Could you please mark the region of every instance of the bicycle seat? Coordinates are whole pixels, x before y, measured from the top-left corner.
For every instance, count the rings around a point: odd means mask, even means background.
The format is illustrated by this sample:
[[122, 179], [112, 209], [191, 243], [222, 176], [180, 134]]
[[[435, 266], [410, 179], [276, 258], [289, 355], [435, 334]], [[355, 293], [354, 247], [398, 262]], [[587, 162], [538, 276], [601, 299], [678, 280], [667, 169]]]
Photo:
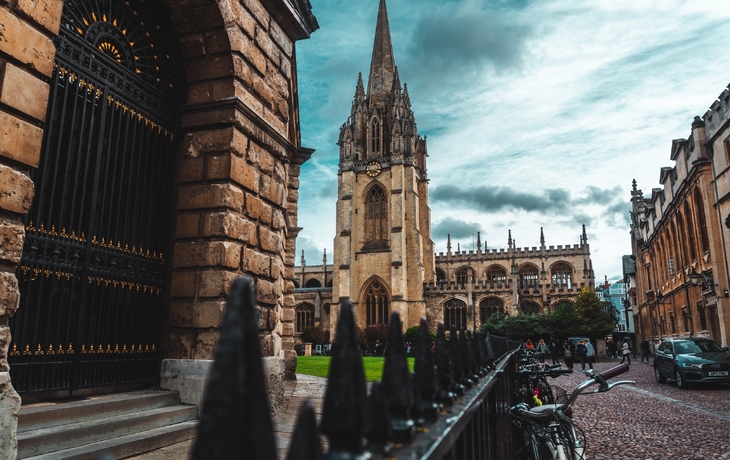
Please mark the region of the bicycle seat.
[[[527, 416], [529, 418], [541, 419], [548, 418], [552, 415], [552, 412], [563, 406], [560, 404], [543, 404], [545, 405], [538, 406], [531, 408], [527, 411], [521, 412], [521, 415]], [[572, 417], [572, 408], [568, 408], [563, 411], [567, 417]]]

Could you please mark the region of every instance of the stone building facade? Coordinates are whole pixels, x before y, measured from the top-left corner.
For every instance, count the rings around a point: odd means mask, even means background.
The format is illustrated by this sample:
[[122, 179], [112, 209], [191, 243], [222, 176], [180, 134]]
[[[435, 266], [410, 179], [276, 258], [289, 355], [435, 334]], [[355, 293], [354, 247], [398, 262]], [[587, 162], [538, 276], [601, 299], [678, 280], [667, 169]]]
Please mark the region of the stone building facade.
[[[470, 328], [479, 327], [488, 316], [498, 311], [510, 314], [544, 311], [565, 301], [572, 302], [583, 286], [593, 287], [594, 279], [585, 227], [579, 244], [571, 246], [546, 246], [543, 234], [540, 248], [518, 248], [510, 236], [507, 249], [489, 249], [479, 241], [476, 251], [452, 251], [450, 243], [446, 253], [436, 254], [431, 236], [431, 212], [429, 207], [426, 139], [418, 134], [407, 85], [401, 83], [394, 58], [385, 1], [381, 0], [379, 10], [367, 91], [361, 75], [358, 79], [349, 119], [342, 125], [339, 139], [340, 155], [333, 271], [325, 270], [323, 266], [301, 266], [301, 279], [304, 284], [324, 272], [332, 274], [333, 285], [327, 301], [331, 308], [327, 316], [313, 316], [312, 321], [333, 332], [339, 303], [345, 298], [351, 299], [355, 307], [359, 327], [387, 323], [390, 312], [399, 311], [405, 328], [417, 325], [421, 317], [427, 317], [431, 328], [435, 330], [439, 320]], [[313, 287], [302, 284], [295, 292], [297, 311], [312, 310]], [[302, 320], [311, 321], [307, 315], [301, 315]], [[296, 328], [300, 329], [298, 314]]]
[[[241, 272], [254, 276], [262, 315], [260, 330], [274, 404], [281, 393], [285, 365], [294, 370], [294, 264], [300, 165], [314, 152], [300, 145], [295, 43], [319, 28], [308, 0], [177, 0], [161, 1], [13, 0], [0, 2], [0, 304], [0, 458], [14, 458], [19, 392], [44, 391], [26, 370], [38, 366], [54, 367], [62, 377], [45, 388], [50, 391], [95, 391], [111, 382], [96, 382], [78, 369], [98, 364], [97, 356], [113, 363], [116, 353], [153, 364], [151, 382], [159, 380], [159, 362], [181, 382], [212, 357], [228, 285]], [[122, 318], [131, 311], [125, 331], [103, 320], [111, 303]], [[147, 321], [130, 299], [140, 299], [156, 313]], [[41, 318], [53, 319], [53, 326], [31, 327]], [[135, 206], [131, 197], [143, 197], [143, 207]]]
[[729, 134], [728, 92], [727, 88], [702, 119], [695, 116], [688, 139], [672, 140], [671, 159], [675, 166], [662, 168], [660, 175], [661, 188], [653, 188], [650, 197], [646, 197], [634, 181], [632, 193], [632, 220], [631, 229], [633, 258], [636, 264], [635, 287], [630, 291], [638, 336], [648, 338], [656, 343], [662, 338], [695, 335], [708, 336], [726, 347], [730, 341], [730, 298], [728, 294], [727, 247], [728, 242], [725, 224], [728, 214], [728, 202], [730, 183], [727, 174], [729, 150], [728, 139]]

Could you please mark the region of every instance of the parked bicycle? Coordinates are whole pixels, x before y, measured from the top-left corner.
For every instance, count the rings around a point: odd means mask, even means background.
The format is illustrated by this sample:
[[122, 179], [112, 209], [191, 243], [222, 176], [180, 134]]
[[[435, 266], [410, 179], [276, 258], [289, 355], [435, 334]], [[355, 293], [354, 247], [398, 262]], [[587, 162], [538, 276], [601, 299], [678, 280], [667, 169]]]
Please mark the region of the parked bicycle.
[[589, 371], [590, 378], [578, 385], [564, 403], [546, 404], [531, 407], [523, 401], [509, 409], [514, 419], [514, 424], [521, 433], [518, 437], [516, 459], [545, 460], [586, 460], [585, 451], [585, 436], [573, 421], [571, 407], [579, 395], [583, 394], [587, 388], [596, 384], [600, 386], [592, 393], [600, 393], [608, 391], [618, 385], [636, 383], [632, 381], [626, 380], [608, 383], [609, 380], [629, 370], [629, 365], [619, 365], [600, 374], [596, 375]]

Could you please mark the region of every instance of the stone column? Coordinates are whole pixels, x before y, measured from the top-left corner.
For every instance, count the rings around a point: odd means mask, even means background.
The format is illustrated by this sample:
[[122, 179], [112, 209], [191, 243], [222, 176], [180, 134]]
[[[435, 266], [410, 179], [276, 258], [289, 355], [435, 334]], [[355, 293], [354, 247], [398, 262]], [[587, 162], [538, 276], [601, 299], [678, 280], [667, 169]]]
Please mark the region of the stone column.
[[[173, 264], [167, 357], [176, 360], [173, 373], [163, 372], [162, 386], [173, 389], [185, 384], [187, 369], [195, 376], [201, 361], [212, 360], [227, 291], [233, 279], [243, 273], [254, 277], [261, 316], [259, 329], [272, 408], [275, 412], [283, 398], [283, 381], [286, 365], [293, 355], [293, 289], [294, 243], [296, 235], [299, 166], [314, 152], [300, 147], [296, 87], [296, 67], [294, 39], [306, 38], [316, 27], [316, 22], [305, 24], [307, 15], [293, 17], [290, 4], [281, 0], [225, 0], [200, 7], [181, 0], [173, 5], [173, 21], [180, 35], [188, 85], [187, 104], [182, 110], [182, 127], [185, 133], [179, 153], [177, 219]], [[203, 394], [199, 393], [184, 402], [198, 403]]]
[[0, 1], [0, 458], [15, 458], [17, 447], [16, 436], [17, 416], [22, 401], [12, 386], [9, 372], [8, 357], [11, 335], [9, 321], [19, 306], [20, 296], [15, 272], [21, 257], [25, 234], [22, 219], [29, 211], [34, 193], [34, 185], [29, 175], [31, 170], [38, 167], [40, 156], [43, 131], [39, 126], [45, 117], [50, 87], [45, 81], [53, 72], [55, 49], [52, 39], [59, 31], [63, 1], [45, 0], [38, 2], [20, 0], [16, 2]]

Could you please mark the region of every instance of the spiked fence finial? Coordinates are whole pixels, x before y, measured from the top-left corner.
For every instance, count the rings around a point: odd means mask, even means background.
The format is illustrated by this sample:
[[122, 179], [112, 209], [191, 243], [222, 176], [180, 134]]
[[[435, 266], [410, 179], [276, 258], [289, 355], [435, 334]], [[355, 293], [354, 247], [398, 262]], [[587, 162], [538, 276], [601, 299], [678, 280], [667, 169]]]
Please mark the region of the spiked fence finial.
[[397, 443], [411, 443], [415, 432], [415, 427], [410, 415], [410, 409], [412, 402], [411, 378], [408, 366], [406, 350], [402, 332], [402, 324], [399, 312], [392, 312], [388, 340], [382, 377], [384, 395], [390, 416], [393, 433], [393, 440]]

